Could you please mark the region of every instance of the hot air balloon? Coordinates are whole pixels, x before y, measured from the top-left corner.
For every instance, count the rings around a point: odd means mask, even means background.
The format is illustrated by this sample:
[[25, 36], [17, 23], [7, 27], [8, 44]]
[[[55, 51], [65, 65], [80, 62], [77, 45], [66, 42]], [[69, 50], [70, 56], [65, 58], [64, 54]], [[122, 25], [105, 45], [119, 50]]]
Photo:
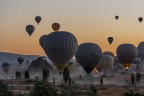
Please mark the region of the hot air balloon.
[[19, 64], [22, 64], [24, 62], [24, 58], [22, 57], [18, 57], [17, 60]]
[[144, 18], [140, 17], [138, 19], [140, 23], [144, 20], [142, 19]]
[[10, 66], [10, 64], [6, 62], [7, 63], [3, 63], [2, 66], [2, 68], [6, 74], [9, 70]]
[[102, 56], [102, 51], [100, 47], [96, 44], [92, 43], [83, 43], [81, 44], [80, 44], [77, 51], [76, 56], [75, 56], [80, 65], [81, 65], [86, 72], [86, 73], [90, 74], [94, 68], [99, 62]]
[[26, 28], [27, 33], [31, 36], [35, 29], [36, 28], [32, 25], [27, 25]]
[[64, 68], [65, 64], [67, 64], [68, 61], [73, 57], [77, 50], [78, 43], [76, 37], [72, 34], [69, 32], [63, 31], [59, 31], [57, 32], [53, 32], [47, 35], [47, 38], [45, 42], [45, 39], [43, 42], [45, 43], [46, 42], [46, 49], [44, 49], [45, 52], [48, 57], [56, 66], [60, 71]]
[[139, 53], [138, 56], [141, 60], [144, 60], [144, 42], [140, 42], [137, 48]]
[[115, 18], [117, 21], [119, 18], [119, 16], [116, 15]]
[[68, 71], [72, 72], [75, 67], [76, 63], [75, 61], [71, 60], [67, 63], [66, 67], [70, 70]]
[[110, 45], [111, 43], [112, 45], [113, 39], [113, 37], [108, 37], [108, 39], [107, 39]]
[[60, 28], [60, 24], [58, 23], [54, 23], [52, 24], [52, 28], [54, 31], [58, 31]]
[[138, 55], [138, 51], [136, 47], [134, 45], [130, 44], [123, 44], [119, 45], [116, 51], [118, 57], [120, 61], [126, 69], [128, 69], [133, 61], [137, 56]]
[[39, 42], [39, 43], [43, 49], [46, 49], [46, 41], [47, 35], [44, 35], [40, 37]]
[[109, 70], [112, 66], [114, 62], [114, 58], [112, 56], [105, 54], [103, 54], [101, 59], [98, 65], [99, 65], [102, 70], [103, 70], [104, 74], [108, 73]]
[[109, 55], [113, 57], [114, 59], [114, 53], [113, 53], [109, 51], [106, 51], [102, 53], [105, 55]]
[[36, 16], [35, 19], [35, 20], [37, 23], [38, 25], [40, 23], [41, 19], [41, 17], [40, 16]]

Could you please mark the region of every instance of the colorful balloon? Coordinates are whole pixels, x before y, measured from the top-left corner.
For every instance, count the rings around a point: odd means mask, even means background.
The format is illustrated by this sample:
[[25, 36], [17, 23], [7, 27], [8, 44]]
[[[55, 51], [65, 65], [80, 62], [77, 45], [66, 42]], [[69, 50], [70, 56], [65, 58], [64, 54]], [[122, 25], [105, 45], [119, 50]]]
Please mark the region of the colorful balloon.
[[52, 28], [54, 31], [58, 31], [60, 28], [60, 24], [58, 23], [54, 23], [52, 24]]

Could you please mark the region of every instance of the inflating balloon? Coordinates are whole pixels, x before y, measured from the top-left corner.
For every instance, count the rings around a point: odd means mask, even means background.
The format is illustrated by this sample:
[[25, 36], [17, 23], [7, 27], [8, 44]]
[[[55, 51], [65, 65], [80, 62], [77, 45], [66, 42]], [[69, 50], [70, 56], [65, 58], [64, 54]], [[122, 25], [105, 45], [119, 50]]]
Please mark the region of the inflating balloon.
[[19, 64], [22, 64], [24, 62], [24, 58], [22, 57], [18, 57], [17, 60]]
[[108, 37], [108, 39], [107, 39], [110, 45], [111, 43], [112, 45], [113, 39], [113, 37]]
[[2, 66], [2, 68], [6, 74], [9, 70], [10, 66], [10, 64], [8, 63], [3, 63]]
[[86, 72], [86, 73], [90, 74], [94, 68], [99, 62], [102, 56], [102, 51], [100, 47], [96, 44], [92, 43], [83, 43], [81, 44], [80, 44], [77, 51], [76, 56], [75, 56], [80, 65], [81, 65]]
[[118, 57], [120, 61], [123, 65], [125, 68], [129, 68], [132, 63], [134, 60], [138, 55], [138, 51], [136, 47], [134, 45], [130, 44], [122, 44], [120, 45], [119, 45], [116, 51]]
[[78, 43], [76, 37], [72, 34], [69, 32], [63, 31], [59, 31], [57, 32], [53, 32], [47, 35], [46, 40], [42, 40], [43, 44], [47, 44], [45, 45], [46, 47], [44, 50], [49, 59], [54, 63], [59, 70], [62, 70], [67, 62], [72, 59], [72, 58], [75, 54], [77, 50]]
[[27, 33], [31, 36], [35, 29], [36, 28], [32, 25], [27, 25], [26, 28]]
[[52, 28], [54, 31], [58, 31], [60, 28], [60, 24], [58, 23], [54, 23], [52, 24]]
[[144, 18], [140, 17], [138, 19], [140, 23], [144, 20], [142, 19]]
[[41, 17], [40, 16], [36, 16], [35, 19], [35, 21], [39, 24], [41, 20]]

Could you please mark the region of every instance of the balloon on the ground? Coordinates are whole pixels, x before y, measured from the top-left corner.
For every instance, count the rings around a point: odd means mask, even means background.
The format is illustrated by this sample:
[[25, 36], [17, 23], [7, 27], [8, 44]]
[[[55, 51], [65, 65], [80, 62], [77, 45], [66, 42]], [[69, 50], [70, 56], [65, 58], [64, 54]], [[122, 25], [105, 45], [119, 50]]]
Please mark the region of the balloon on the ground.
[[139, 53], [138, 56], [141, 60], [144, 60], [144, 42], [141, 42], [139, 43], [137, 48]]
[[18, 57], [17, 60], [19, 64], [22, 64], [24, 62], [24, 58], [22, 57]]
[[114, 59], [114, 53], [113, 53], [110, 51], [106, 51], [102, 53], [105, 55], [111, 55]]
[[123, 44], [119, 45], [116, 51], [118, 57], [120, 61], [124, 66], [125, 68], [129, 68], [133, 61], [138, 55], [138, 51], [136, 47], [134, 45], [130, 44]]
[[67, 62], [72, 59], [72, 58], [75, 54], [77, 50], [78, 43], [76, 37], [72, 34], [69, 32], [63, 31], [59, 31], [57, 32], [53, 32], [47, 35], [47, 37], [46, 41], [42, 41], [45, 43], [46, 43], [46, 49], [44, 49], [46, 54], [50, 60], [54, 63], [59, 70], [62, 70]]
[[41, 17], [40, 16], [36, 16], [35, 19], [35, 21], [39, 24], [41, 20]]
[[90, 74], [94, 68], [99, 62], [102, 56], [102, 51], [100, 47], [99, 46], [99, 45], [92, 43], [83, 43], [79, 45], [76, 55], [76, 58], [79, 63], [83, 68], [86, 72], [86, 73]]
[[102, 69], [104, 73], [107, 73], [112, 66], [114, 62], [114, 59], [111, 55], [105, 54], [103, 55], [102, 56], [102, 57], [98, 65], [99, 65], [101, 69]]
[[27, 33], [31, 36], [35, 29], [36, 28], [32, 25], [27, 25], [26, 28]]
[[54, 31], [58, 31], [60, 28], [60, 24], [58, 23], [54, 23], [52, 24], [52, 28]]
[[10, 66], [10, 64], [6, 62], [7, 63], [3, 63], [2, 66], [2, 68], [6, 74], [9, 70]]

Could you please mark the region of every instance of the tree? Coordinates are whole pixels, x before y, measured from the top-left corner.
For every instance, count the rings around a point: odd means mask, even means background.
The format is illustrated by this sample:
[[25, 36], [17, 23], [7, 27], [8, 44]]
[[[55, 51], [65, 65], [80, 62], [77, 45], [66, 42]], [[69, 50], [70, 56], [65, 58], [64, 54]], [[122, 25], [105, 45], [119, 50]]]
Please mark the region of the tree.
[[70, 75], [69, 77], [70, 73], [68, 69], [68, 67], [65, 67], [63, 73], [63, 78], [65, 83], [67, 83], [67, 80], [68, 82]]
[[138, 84], [141, 79], [141, 74], [137, 72], [136, 75], [136, 81]]
[[29, 79], [30, 78], [29, 71], [25, 71], [25, 79]]
[[100, 83], [102, 87], [103, 84], [103, 77], [101, 76], [100, 79]]
[[58, 96], [57, 91], [46, 81], [37, 81], [34, 87], [30, 93], [30, 96]]
[[3, 83], [4, 82], [0, 81], [0, 96], [14, 96], [11, 91], [8, 90], [8, 85]]
[[43, 80], [47, 80], [49, 76], [49, 70], [47, 69], [43, 69]]
[[135, 82], [135, 78], [133, 72], [131, 75], [131, 83], [134, 87]]

